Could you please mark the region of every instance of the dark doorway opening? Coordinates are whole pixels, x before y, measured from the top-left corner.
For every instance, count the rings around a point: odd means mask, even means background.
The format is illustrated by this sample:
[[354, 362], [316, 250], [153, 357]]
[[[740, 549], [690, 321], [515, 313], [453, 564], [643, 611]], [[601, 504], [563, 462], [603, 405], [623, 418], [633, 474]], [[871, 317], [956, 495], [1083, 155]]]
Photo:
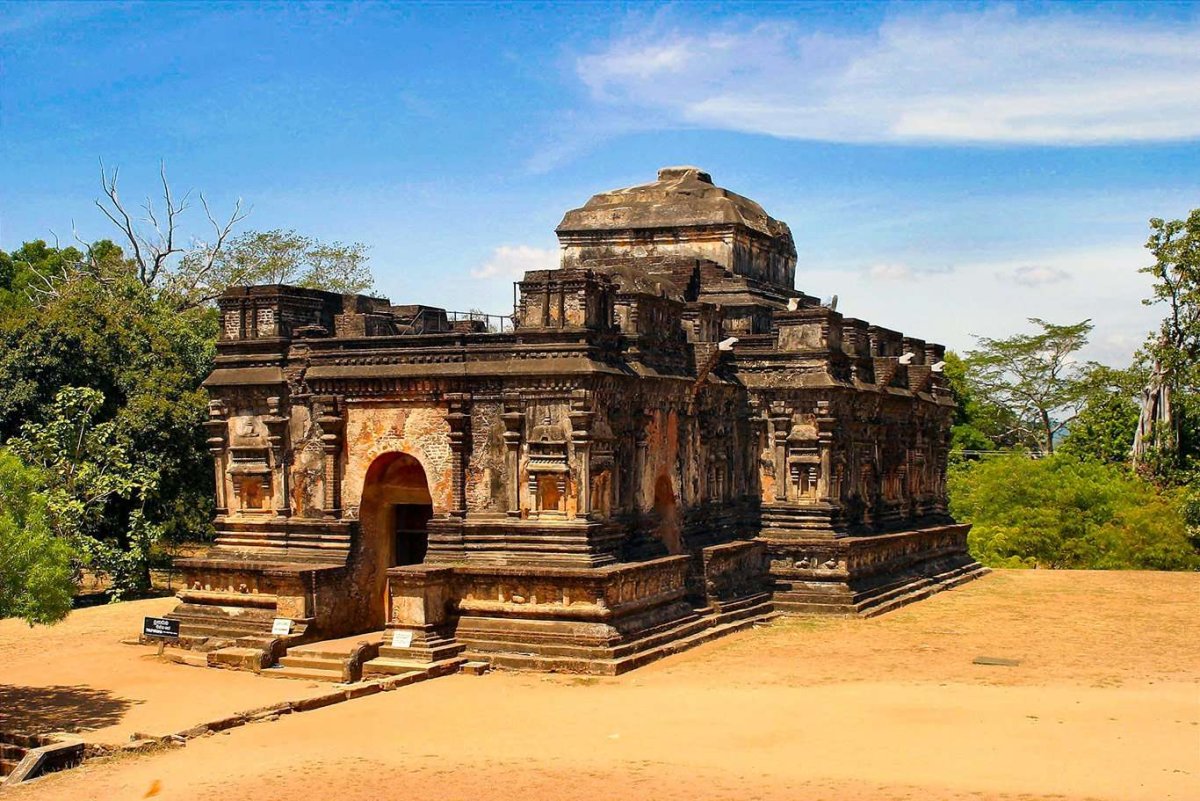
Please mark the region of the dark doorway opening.
[[395, 504], [394, 509], [395, 524], [394, 531], [393, 566], [420, 564], [424, 561], [428, 546], [428, 535], [427, 524], [433, 513], [432, 504]]

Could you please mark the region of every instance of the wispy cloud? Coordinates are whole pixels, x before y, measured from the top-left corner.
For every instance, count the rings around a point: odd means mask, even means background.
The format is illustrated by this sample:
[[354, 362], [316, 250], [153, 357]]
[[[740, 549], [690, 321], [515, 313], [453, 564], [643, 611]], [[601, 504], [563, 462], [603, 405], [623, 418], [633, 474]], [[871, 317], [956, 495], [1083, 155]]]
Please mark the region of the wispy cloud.
[[868, 277], [873, 280], [884, 281], [905, 282], [913, 280], [916, 275], [915, 271], [907, 265], [898, 263], [881, 263], [870, 266], [866, 271]]
[[1012, 270], [1009, 274], [1016, 283], [1026, 286], [1033, 287], [1062, 282], [1070, 279], [1071, 275], [1067, 271], [1057, 267], [1042, 265], [1022, 265]]
[[1082, 145], [1109, 143], [1184, 140], [1200, 137], [1200, 20], [1164, 22], [1056, 10], [1036, 16], [1003, 7], [975, 11], [901, 11], [865, 36], [819, 32], [792, 23], [744, 24], [701, 33], [672, 27], [661, 19], [634, 36], [616, 39], [577, 59], [576, 71], [596, 102], [622, 114], [639, 112], [646, 127], [697, 127], [757, 133], [789, 138], [846, 142], [955, 143]]
[[478, 268], [471, 270], [471, 277], [479, 279], [501, 278], [518, 279], [527, 271], [553, 269], [559, 266], [559, 253], [557, 249], [540, 248], [527, 245], [502, 245], [495, 248], [489, 258]]

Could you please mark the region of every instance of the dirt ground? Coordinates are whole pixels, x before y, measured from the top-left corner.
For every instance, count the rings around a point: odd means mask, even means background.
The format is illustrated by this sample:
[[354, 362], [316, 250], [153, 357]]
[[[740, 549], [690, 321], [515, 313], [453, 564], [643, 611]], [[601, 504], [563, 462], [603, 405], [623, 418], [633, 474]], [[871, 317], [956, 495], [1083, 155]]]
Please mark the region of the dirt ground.
[[[14, 801], [42, 799], [425, 799], [745, 799], [881, 801], [885, 799], [1110, 799], [1120, 801], [1200, 800], [1200, 575], [1189, 574], [1005, 571], [874, 620], [793, 619], [719, 640], [614, 679], [496, 672], [482, 677], [453, 676], [192, 741], [186, 748], [103, 760], [3, 792]], [[197, 712], [210, 688], [243, 679], [298, 694], [318, 689], [303, 682], [274, 681], [212, 670], [160, 665], [177, 684], [175, 697], [144, 702]], [[110, 674], [148, 663], [135, 648], [119, 645], [81, 666], [76, 682], [117, 692]], [[79, 612], [64, 625], [100, 640], [114, 635], [113, 615], [142, 616], [110, 607]], [[9, 623], [0, 623], [0, 682], [7, 683], [15, 637]], [[54, 660], [74, 659], [81, 636], [44, 639]], [[1020, 660], [1016, 667], [975, 665], [979, 655]], [[134, 680], [119, 691], [129, 698], [141, 686]]]
[[0, 620], [0, 731], [16, 730], [37, 733], [72, 730], [91, 743], [118, 744], [127, 742], [135, 731], [161, 736], [245, 710], [320, 693], [304, 684], [263, 678], [250, 673], [198, 668], [158, 660], [156, 647], [123, 645], [120, 641], [138, 637], [143, 617], [166, 614], [179, 602], [170, 597], [79, 609], [55, 627], [31, 627], [16, 619]]

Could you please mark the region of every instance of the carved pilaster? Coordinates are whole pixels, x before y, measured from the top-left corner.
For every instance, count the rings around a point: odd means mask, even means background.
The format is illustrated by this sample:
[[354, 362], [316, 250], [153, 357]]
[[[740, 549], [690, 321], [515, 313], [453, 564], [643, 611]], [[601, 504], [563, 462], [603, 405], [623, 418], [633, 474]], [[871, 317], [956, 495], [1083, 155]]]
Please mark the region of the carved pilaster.
[[273, 485], [278, 490], [273, 496], [274, 508], [277, 515], [286, 517], [291, 515], [290, 500], [290, 486], [288, 468], [286, 435], [289, 417], [281, 413], [280, 397], [267, 397], [268, 415], [261, 418], [268, 431], [267, 439], [272, 459], [272, 468], [274, 475]]
[[572, 430], [571, 439], [577, 468], [574, 472], [577, 489], [577, 515], [581, 517], [589, 517], [591, 512], [591, 497], [590, 454], [592, 413], [590, 409], [590, 392], [583, 390], [572, 393], [570, 416]]
[[832, 415], [829, 400], [821, 400], [817, 402], [816, 419], [816, 425], [818, 433], [819, 466], [817, 492], [818, 498], [823, 504], [832, 501], [832, 451], [836, 418]]
[[783, 403], [771, 403], [771, 422], [775, 469], [775, 500], [780, 501], [786, 501], [788, 477], [786, 467], [786, 458], [787, 438], [791, 427], [792, 419]]
[[319, 410], [316, 417], [316, 421], [322, 432], [321, 439], [324, 456], [324, 503], [323, 518], [328, 519], [338, 519], [341, 514], [341, 498], [340, 455], [343, 439], [345, 420], [338, 412], [336, 397], [323, 397], [315, 404]]
[[503, 401], [504, 405], [501, 418], [505, 428], [504, 434], [508, 495], [507, 516], [515, 518], [520, 517], [520, 484], [519, 467], [520, 449], [525, 418], [519, 393], [505, 393]]
[[209, 403], [209, 419], [205, 424], [208, 434], [206, 441], [209, 451], [213, 458], [214, 466], [216, 515], [221, 516], [228, 515], [228, 504], [225, 485], [225, 454], [228, 442], [228, 430], [227, 409], [221, 400], [214, 400]]
[[463, 393], [450, 393], [445, 396], [448, 403], [446, 418], [450, 428], [449, 436], [451, 452], [451, 506], [449, 513], [452, 517], [463, 518], [466, 514], [465, 487], [464, 477], [467, 430], [469, 423], [469, 413], [470, 395]]

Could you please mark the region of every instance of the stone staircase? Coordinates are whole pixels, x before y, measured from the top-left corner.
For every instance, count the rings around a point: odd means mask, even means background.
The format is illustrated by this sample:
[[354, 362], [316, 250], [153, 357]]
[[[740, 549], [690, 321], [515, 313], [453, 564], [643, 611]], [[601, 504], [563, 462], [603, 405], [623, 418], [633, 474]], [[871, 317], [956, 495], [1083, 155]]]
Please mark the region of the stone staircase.
[[280, 658], [276, 666], [262, 670], [261, 675], [267, 677], [343, 683], [361, 680], [363, 664], [377, 655], [380, 649], [379, 634], [362, 637], [352, 637], [289, 647], [285, 655]]
[[[178, 645], [182, 647], [209, 650], [228, 647], [261, 648], [268, 647], [274, 638], [271, 634], [272, 625], [276, 614], [273, 608], [240, 608], [238, 614], [232, 615], [223, 607], [214, 605], [184, 602], [165, 616], [180, 621], [180, 635]], [[292, 637], [303, 636], [307, 621], [298, 621], [293, 624]]]
[[809, 537], [823, 535], [832, 535], [843, 528], [840, 508], [825, 504], [816, 504], [809, 506], [780, 506], [764, 505], [761, 509], [761, 536], [768, 538], [786, 538], [790, 536]]
[[381, 645], [376, 656], [363, 664], [363, 677], [408, 676], [432, 670], [434, 675], [442, 675], [456, 671], [465, 660], [456, 655], [462, 650], [460, 647], [453, 649], [455, 655], [448, 658], [431, 661], [419, 661], [413, 658], [409, 649], [396, 647], [389, 645]]
[[897, 577], [888, 583], [855, 590], [840, 584], [820, 584], [807, 591], [794, 584], [788, 592], [776, 596], [776, 607], [782, 611], [793, 614], [845, 615], [863, 617], [873, 617], [896, 609], [944, 590], [948, 590], [989, 573], [989, 569], [972, 560], [967, 563], [952, 563], [925, 569], [918, 573], [910, 572]]
[[953, 588], [987, 574], [991, 570], [976, 562], [953, 567], [932, 575], [924, 576], [858, 600], [855, 604], [857, 615], [864, 617], [873, 617], [927, 597], [939, 592]]
[[0, 790], [40, 776], [46, 773], [65, 769], [77, 765], [84, 757], [84, 744], [81, 739], [72, 735], [35, 735], [0, 731]]
[[0, 733], [0, 783], [16, 769], [27, 752], [29, 747], [25, 742], [25, 738], [19, 735]]
[[381, 644], [382, 632], [369, 635], [347, 638], [290, 647], [275, 667], [263, 669], [260, 674], [264, 677], [338, 683], [348, 683], [377, 678], [392, 677], [417, 681], [457, 672], [466, 660], [456, 656], [435, 661], [415, 659], [408, 649]]
[[769, 593], [763, 593], [726, 605], [719, 610], [707, 607], [695, 609], [693, 614], [682, 619], [668, 622], [647, 630], [639, 637], [610, 648], [587, 649], [569, 645], [555, 646], [541, 645], [538, 655], [513, 653], [511, 643], [478, 639], [469, 639], [464, 657], [475, 662], [486, 662], [493, 667], [616, 676], [663, 657], [679, 652], [725, 635], [769, 622], [777, 616]]

